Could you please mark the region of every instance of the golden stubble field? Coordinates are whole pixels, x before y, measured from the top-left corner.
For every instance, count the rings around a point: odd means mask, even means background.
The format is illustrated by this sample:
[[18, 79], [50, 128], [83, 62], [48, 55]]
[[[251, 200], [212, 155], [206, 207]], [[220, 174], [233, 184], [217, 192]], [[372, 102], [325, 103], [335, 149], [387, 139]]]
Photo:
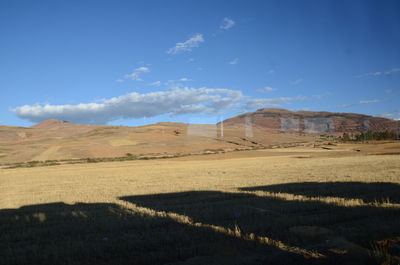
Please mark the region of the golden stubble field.
[[160, 160], [142, 160], [119, 162], [67, 165], [48, 167], [0, 169], [0, 248], [1, 264], [200, 264], [336, 264], [340, 262], [344, 264], [398, 264], [400, 259], [400, 146], [398, 142], [372, 145], [340, 145], [327, 149], [304, 147], [257, 150]]

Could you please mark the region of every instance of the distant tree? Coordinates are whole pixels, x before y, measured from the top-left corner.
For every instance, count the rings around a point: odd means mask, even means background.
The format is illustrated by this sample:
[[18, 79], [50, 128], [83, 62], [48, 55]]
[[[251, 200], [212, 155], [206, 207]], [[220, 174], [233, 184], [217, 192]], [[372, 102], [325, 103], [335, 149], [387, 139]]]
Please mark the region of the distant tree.
[[374, 132], [369, 131], [366, 133], [361, 133], [357, 135], [356, 135], [354, 139], [357, 141], [362, 141], [381, 140], [395, 140], [396, 138], [396, 134], [395, 132], [391, 132], [387, 130], [386, 131]]
[[347, 133], [343, 133], [342, 139], [345, 141], [350, 141], [351, 139], [349, 134]]

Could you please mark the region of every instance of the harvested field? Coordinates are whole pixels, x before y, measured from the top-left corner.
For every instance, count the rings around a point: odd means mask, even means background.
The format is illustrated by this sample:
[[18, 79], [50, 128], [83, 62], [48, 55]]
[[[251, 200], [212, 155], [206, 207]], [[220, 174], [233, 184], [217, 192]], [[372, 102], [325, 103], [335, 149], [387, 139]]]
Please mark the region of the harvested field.
[[330, 150], [310, 147], [300, 147], [256, 150], [158, 160], [140, 160], [106, 163], [66, 165], [47, 167], [0, 169], [0, 255], [4, 264], [220, 264], [380, 264], [384, 262], [399, 263], [400, 219], [400, 155], [378, 155], [387, 152], [399, 152], [400, 143], [385, 143], [372, 146], [339, 144]]

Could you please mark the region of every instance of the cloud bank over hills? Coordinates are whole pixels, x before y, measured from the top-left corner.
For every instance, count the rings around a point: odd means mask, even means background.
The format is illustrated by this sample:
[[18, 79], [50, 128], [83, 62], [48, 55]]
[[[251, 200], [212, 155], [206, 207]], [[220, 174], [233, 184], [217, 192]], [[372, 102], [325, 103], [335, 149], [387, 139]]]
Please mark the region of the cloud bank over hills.
[[197, 88], [185, 88], [177, 88], [166, 91], [161, 91], [142, 94], [135, 92], [112, 98], [103, 100], [99, 102], [85, 103], [74, 105], [42, 105], [36, 104], [17, 107], [11, 110], [19, 117], [34, 122], [40, 122], [51, 118], [79, 123], [98, 124], [104, 124], [108, 122], [122, 118], [134, 118], [152, 117], [168, 113], [170, 115], [193, 114], [215, 114], [228, 108], [232, 108], [234, 104], [243, 99], [242, 92], [227, 89]]
[[312, 100], [314, 97], [309, 98], [304, 96], [272, 98], [254, 98], [243, 95], [241, 91], [222, 88], [193, 88], [186, 87], [182, 88], [173, 88], [169, 90], [146, 93], [140, 93], [134, 92], [117, 97], [89, 103], [82, 103], [75, 105], [68, 104], [64, 105], [39, 104], [19, 106], [10, 110], [20, 118], [28, 120], [35, 123], [50, 119], [66, 120], [77, 123], [98, 124], [105, 124], [112, 121], [120, 119], [137, 119], [147, 117], [154, 117], [159, 115], [168, 114], [172, 116], [190, 114], [198, 114], [213, 115], [220, 114], [225, 111], [234, 109], [249, 110], [264, 107], [276, 107], [296, 101]]

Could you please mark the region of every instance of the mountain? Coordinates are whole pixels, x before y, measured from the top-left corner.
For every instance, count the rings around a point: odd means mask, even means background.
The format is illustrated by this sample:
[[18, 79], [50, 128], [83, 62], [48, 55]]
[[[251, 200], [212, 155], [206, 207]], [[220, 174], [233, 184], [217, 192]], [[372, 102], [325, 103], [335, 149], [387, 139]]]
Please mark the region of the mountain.
[[76, 124], [52, 119], [40, 123], [28, 128], [22, 127], [0, 126], [0, 164], [33, 161], [93, 158], [106, 157], [124, 157], [127, 153], [138, 156], [147, 155], [153, 156], [169, 154], [197, 154], [207, 152], [211, 150], [230, 151], [237, 149], [246, 149], [311, 143], [315, 141], [314, 135], [329, 134], [340, 136], [345, 132], [352, 134], [370, 131], [394, 131], [400, 129], [397, 121], [358, 114], [302, 111], [294, 112], [288, 110], [276, 109], [261, 109], [255, 112], [246, 113], [226, 120], [222, 123], [214, 124], [189, 124], [166, 122], [136, 127], [97, 125]]
[[370, 116], [361, 114], [349, 113], [316, 112], [308, 111], [297, 111], [297, 112], [276, 108], [268, 108], [266, 109], [260, 109], [255, 112], [251, 112], [239, 115], [235, 117], [223, 121], [224, 126], [238, 127], [245, 126], [250, 124], [254, 127], [268, 131], [278, 133], [299, 133], [308, 135], [321, 134], [331, 134], [336, 136], [343, 135], [343, 133], [356, 134], [371, 132], [384, 132], [382, 131], [397, 132], [400, 128], [400, 122], [384, 118]]

